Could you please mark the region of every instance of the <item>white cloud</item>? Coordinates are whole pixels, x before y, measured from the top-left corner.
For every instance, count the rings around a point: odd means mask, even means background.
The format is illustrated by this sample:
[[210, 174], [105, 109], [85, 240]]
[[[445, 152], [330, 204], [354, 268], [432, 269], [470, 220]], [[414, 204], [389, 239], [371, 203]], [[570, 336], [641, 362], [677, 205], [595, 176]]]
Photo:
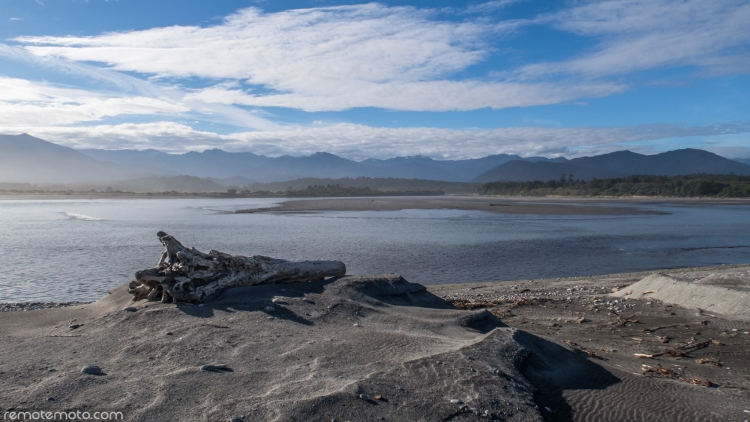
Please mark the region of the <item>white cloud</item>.
[[488, 107], [492, 108], [521, 107], [562, 103], [580, 97], [603, 97], [626, 89], [624, 85], [612, 83], [562, 85], [547, 83], [530, 84], [468, 81], [431, 81], [382, 84], [372, 83], [360, 83], [355, 86], [341, 84], [319, 89], [312, 87], [305, 92], [282, 94], [252, 95], [240, 90], [219, 86], [204, 89], [185, 97], [209, 103], [236, 104], [264, 107], [268, 106], [295, 108], [307, 111], [338, 111], [358, 107], [374, 107], [412, 111], [441, 111], [470, 110]]
[[187, 112], [187, 107], [153, 98], [133, 96], [135, 97], [108, 96], [83, 90], [59, 87], [48, 84], [13, 78], [0, 77], [0, 126], [56, 125], [95, 121], [107, 117], [122, 115], [144, 115], [177, 114]]
[[521, 77], [533, 79], [547, 75], [564, 73], [592, 76], [620, 75], [655, 68], [691, 65], [708, 68], [711, 73], [749, 73], [750, 68], [741, 65], [748, 62], [747, 46], [750, 42], [750, 32], [747, 28], [750, 17], [750, 3], [743, 0], [651, 0], [647, 1], [629, 0], [611, 0], [588, 3], [536, 19], [539, 24], [549, 24], [558, 29], [580, 35], [594, 37], [601, 40], [597, 49], [592, 53], [560, 62], [537, 63], [522, 68], [518, 73]]
[[22, 20], [22, 18], [12, 17], [9, 19], [12, 21], [18, 21]]
[[647, 152], [650, 147], [642, 145], [641, 141], [670, 139], [700, 136], [720, 136], [741, 134], [745, 139], [750, 131], [750, 124], [683, 127], [670, 125], [649, 125], [629, 127], [594, 128], [516, 127], [483, 130], [475, 129], [446, 129], [419, 127], [409, 128], [381, 128], [352, 124], [319, 124], [309, 127], [288, 127], [280, 130], [257, 132], [241, 132], [224, 135], [196, 130], [185, 124], [170, 122], [143, 124], [102, 125], [87, 127], [58, 127], [0, 128], [2, 133], [18, 133], [24, 131], [47, 140], [76, 148], [141, 149], [153, 148], [173, 153], [219, 148], [229, 151], [247, 151], [271, 156], [308, 154], [324, 151], [352, 159], [379, 158], [420, 154], [439, 159], [475, 158], [498, 153], [571, 157], [603, 153], [628, 148]]
[[[297, 108], [307, 111], [343, 110], [355, 107], [375, 107], [399, 110], [469, 110], [487, 107], [496, 108], [553, 104], [583, 97], [599, 97], [622, 91], [626, 87], [613, 83], [577, 83], [561, 85], [507, 83], [476, 80], [448, 80], [451, 75], [480, 62], [488, 56], [487, 40], [498, 28], [490, 23], [431, 21], [431, 11], [405, 7], [390, 8], [379, 4], [362, 5], [296, 10], [267, 14], [253, 8], [243, 10], [229, 17], [220, 25], [209, 27], [173, 27], [109, 34], [92, 37], [23, 37], [16, 40], [27, 44], [27, 50], [41, 57], [61, 57], [69, 60], [102, 62], [121, 70], [168, 77], [192, 77], [235, 80], [270, 89], [270, 93], [227, 89], [223, 83], [201, 91], [191, 97], [205, 102]], [[504, 1], [485, 3], [483, 7], [499, 7]]]

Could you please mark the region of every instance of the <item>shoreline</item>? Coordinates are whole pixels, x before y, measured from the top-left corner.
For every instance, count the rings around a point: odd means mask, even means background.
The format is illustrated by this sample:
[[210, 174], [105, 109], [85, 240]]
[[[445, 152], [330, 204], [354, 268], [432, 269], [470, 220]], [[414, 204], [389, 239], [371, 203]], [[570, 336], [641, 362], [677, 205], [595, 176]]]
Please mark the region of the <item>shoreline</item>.
[[355, 196], [319, 197], [291, 197], [283, 194], [273, 195], [249, 195], [245, 196], [238, 194], [232, 195], [222, 192], [190, 193], [179, 193], [171, 194], [136, 192], [116, 192], [112, 193], [100, 192], [79, 192], [65, 193], [41, 192], [37, 193], [27, 192], [14, 193], [0, 192], [0, 201], [7, 200], [48, 200], [81, 199], [85, 200], [106, 199], [260, 199], [267, 198], [271, 199], [300, 200], [353, 199], [419, 198], [474, 198], [491, 200], [498, 199], [504, 199], [521, 202], [535, 202], [556, 201], [576, 203], [671, 203], [730, 204], [745, 205], [750, 204], [750, 198], [681, 197], [641, 196], [622, 196], [618, 197], [606, 196], [587, 197], [565, 196], [519, 196], [466, 194], [420, 195], [367, 196], [359, 197]]
[[[528, 283], [536, 283], [540, 285], [551, 283], [589, 280], [594, 279], [602, 281], [611, 280], [622, 282], [622, 280], [639, 280], [649, 275], [656, 273], [682, 272], [689, 273], [704, 272], [747, 268], [750, 272], [750, 262], [741, 264], [724, 264], [700, 267], [678, 267], [639, 271], [635, 272], [613, 273], [539, 279], [525, 279], [489, 281], [468, 283], [425, 284], [427, 291], [460, 290], [471, 290], [495, 287], [509, 284]], [[43, 301], [0, 302], [0, 312], [11, 312], [70, 307], [85, 305], [95, 303], [98, 299], [91, 301], [48, 302]]]

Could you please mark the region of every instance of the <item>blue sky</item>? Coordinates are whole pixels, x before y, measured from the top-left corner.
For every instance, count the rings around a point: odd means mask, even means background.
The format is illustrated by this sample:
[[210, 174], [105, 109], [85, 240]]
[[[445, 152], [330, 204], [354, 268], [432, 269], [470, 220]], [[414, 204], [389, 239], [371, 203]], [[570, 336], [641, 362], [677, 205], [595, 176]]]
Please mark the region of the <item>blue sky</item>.
[[467, 2], [445, 1], [290, 1], [0, 0], [0, 133], [26, 133], [76, 148], [137, 149], [153, 148], [175, 153], [212, 148], [272, 155], [298, 155], [324, 151], [355, 159], [423, 154], [438, 159], [474, 158], [499, 153], [573, 157], [628, 149], [646, 154], [687, 147], [708, 149], [728, 157], [750, 158], [750, 1], [649, 0], [559, 1], [504, 0]]

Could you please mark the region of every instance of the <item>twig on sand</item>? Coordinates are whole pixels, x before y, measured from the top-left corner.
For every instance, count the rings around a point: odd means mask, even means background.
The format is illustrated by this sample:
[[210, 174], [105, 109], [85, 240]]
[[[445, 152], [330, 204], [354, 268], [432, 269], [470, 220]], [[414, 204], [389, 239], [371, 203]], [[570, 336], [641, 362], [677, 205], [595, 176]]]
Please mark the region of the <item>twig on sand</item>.
[[214, 324], [206, 323], [205, 324], [201, 324], [201, 326], [211, 327], [224, 329], [228, 329], [231, 327], [218, 325]]
[[672, 328], [676, 327], [676, 323], [672, 325], [659, 326], [652, 328], [648, 329], [644, 329], [644, 332], [654, 332], [658, 330], [668, 328]]
[[570, 340], [565, 340], [565, 343], [573, 347], [587, 355], [587, 356], [595, 358], [602, 360], [606, 360], [608, 359], [594, 352], [587, 350], [581, 346], [574, 342]]
[[637, 357], [650, 359], [656, 357], [667, 355], [674, 357], [681, 357], [699, 349], [707, 347], [711, 344], [721, 344], [712, 339], [708, 340], [700, 343], [692, 344], [688, 344], [683, 346], [672, 348], [662, 352], [653, 354], [647, 354], [639, 353], [633, 354]]

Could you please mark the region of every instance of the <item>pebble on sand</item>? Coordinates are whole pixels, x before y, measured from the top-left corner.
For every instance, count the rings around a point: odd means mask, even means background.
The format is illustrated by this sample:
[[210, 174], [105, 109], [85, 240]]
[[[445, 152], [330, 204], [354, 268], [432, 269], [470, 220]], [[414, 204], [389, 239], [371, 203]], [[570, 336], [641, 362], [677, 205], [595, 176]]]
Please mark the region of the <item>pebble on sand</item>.
[[100, 367], [95, 365], [86, 365], [81, 369], [81, 373], [85, 374], [94, 375], [102, 375], [103, 373]]
[[453, 404], [459, 404], [462, 402], [458, 399], [452, 399], [449, 401]]
[[135, 307], [127, 307], [123, 309], [124, 311], [129, 312], [136, 312], [137, 310], [137, 308]]

